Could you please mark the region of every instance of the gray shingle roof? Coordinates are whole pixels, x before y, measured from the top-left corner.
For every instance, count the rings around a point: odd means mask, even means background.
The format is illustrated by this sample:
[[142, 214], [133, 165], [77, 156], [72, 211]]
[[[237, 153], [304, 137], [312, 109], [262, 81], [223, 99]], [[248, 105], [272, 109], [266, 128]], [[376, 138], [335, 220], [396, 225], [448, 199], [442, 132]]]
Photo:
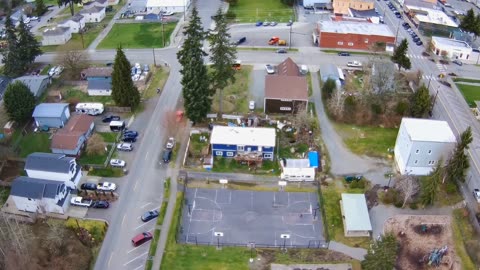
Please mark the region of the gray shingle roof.
[[66, 107], [68, 108], [69, 104], [67, 103], [41, 103], [35, 107], [32, 117], [61, 117]]
[[16, 78], [11, 82], [22, 81], [30, 90], [35, 96], [38, 96], [42, 83], [46, 80], [49, 80], [49, 77], [46, 75], [27, 75], [29, 76], [24, 76]]
[[104, 9], [106, 8], [104, 7], [94, 6], [87, 9], [84, 9], [79, 12], [80, 14], [91, 13], [96, 13], [100, 12]]
[[77, 22], [77, 23], [81, 21], [81, 20], [85, 17], [79, 14], [75, 14], [75, 15], [67, 19], [66, 19], [59, 23], [59, 25], [65, 24], [66, 22], [70, 21]]
[[95, 89], [93, 90], [100, 89], [111, 89], [111, 82], [104, 80], [89, 80], [88, 83], [88, 88], [86, 89]]
[[44, 153], [36, 152], [38, 153], [33, 153], [28, 156], [26, 160], [25, 166], [25, 170], [33, 170], [50, 172], [67, 173], [70, 171], [70, 164], [72, 160], [76, 159], [72, 157], [68, 157], [63, 154]]
[[13, 181], [11, 190], [10, 194], [16, 196], [35, 199], [50, 198], [54, 198], [63, 188], [65, 184], [61, 182], [57, 181], [26, 177], [27, 176], [20, 176]]

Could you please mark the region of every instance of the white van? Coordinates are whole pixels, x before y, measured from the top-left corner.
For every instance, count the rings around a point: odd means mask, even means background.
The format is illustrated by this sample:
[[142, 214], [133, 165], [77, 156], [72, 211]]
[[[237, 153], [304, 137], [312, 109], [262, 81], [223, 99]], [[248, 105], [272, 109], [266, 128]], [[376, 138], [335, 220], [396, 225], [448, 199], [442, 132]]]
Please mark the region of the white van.
[[110, 123], [110, 127], [111, 131], [115, 132], [119, 132], [124, 130], [125, 129], [125, 125], [124, 121], [111, 121]]
[[93, 115], [93, 116], [102, 114], [104, 111], [104, 105], [101, 103], [78, 103], [75, 109], [77, 113]]

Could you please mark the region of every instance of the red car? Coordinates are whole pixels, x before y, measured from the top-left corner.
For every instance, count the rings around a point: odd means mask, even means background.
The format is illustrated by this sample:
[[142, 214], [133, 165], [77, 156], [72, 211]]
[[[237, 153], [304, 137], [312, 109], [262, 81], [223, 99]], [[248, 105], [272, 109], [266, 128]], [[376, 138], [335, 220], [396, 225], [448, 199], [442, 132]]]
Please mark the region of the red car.
[[152, 239], [153, 237], [153, 235], [149, 232], [144, 232], [136, 236], [132, 239], [132, 245], [136, 247]]

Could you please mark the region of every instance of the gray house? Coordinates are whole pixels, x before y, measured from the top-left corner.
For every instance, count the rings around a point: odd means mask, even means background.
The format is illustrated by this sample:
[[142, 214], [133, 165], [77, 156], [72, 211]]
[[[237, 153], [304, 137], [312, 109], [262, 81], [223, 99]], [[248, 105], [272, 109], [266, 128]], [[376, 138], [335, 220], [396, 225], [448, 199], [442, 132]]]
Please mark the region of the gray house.
[[66, 43], [70, 40], [72, 36], [72, 32], [70, 28], [71, 27], [63, 27], [59, 26], [57, 27], [56, 27], [44, 30], [43, 33], [42, 45], [44, 46], [53, 45], [61, 45]]
[[19, 77], [11, 81], [13, 82], [20, 81], [24, 83], [30, 90], [34, 95], [37, 98], [41, 96], [48, 86], [50, 82], [50, 80], [49, 76], [45, 75], [29, 75], [25, 76]]
[[33, 114], [34, 119], [37, 126], [38, 127], [46, 126], [50, 128], [60, 128], [66, 125], [70, 117], [69, 104], [67, 103], [41, 103], [35, 107]]

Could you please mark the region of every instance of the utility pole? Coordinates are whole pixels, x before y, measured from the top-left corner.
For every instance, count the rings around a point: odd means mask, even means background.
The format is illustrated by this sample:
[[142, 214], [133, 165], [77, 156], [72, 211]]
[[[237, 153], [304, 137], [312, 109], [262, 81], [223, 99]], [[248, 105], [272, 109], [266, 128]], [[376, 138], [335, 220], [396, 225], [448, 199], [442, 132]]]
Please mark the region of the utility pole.
[[289, 50], [291, 49], [292, 37], [292, 30], [293, 20], [290, 20], [290, 24], [289, 37]]
[[154, 48], [152, 48], [153, 58], [155, 68], [156, 66], [156, 61], [155, 52]]
[[162, 33], [163, 47], [165, 47], [165, 32], [164, 28], [163, 15], [161, 18], [162, 29]]
[[81, 22], [79, 22], [79, 32], [81, 37], [82, 47], [84, 49], [85, 49], [84, 40], [83, 34], [83, 30], [81, 26]]
[[397, 41], [399, 32], [400, 22], [403, 20], [399, 20], [397, 27], [395, 39], [395, 49], [397, 46]]

